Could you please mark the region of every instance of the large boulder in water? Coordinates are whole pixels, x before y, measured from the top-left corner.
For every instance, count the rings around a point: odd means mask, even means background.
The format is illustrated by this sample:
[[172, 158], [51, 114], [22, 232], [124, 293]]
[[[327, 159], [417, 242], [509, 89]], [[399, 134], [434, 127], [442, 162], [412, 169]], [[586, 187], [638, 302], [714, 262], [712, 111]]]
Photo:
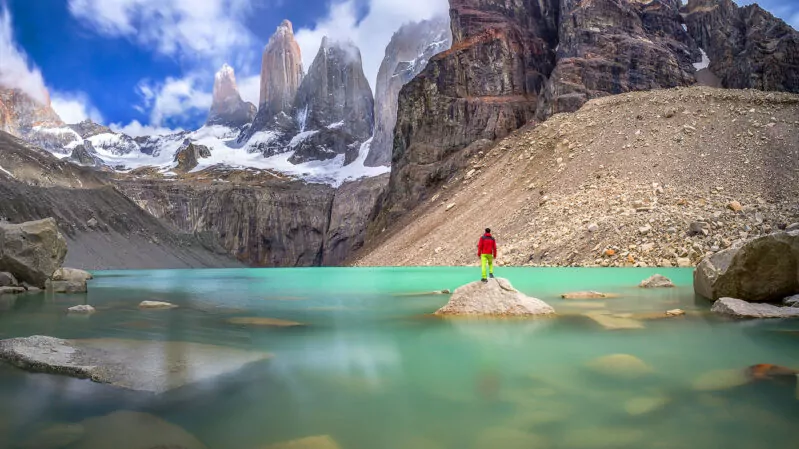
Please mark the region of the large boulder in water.
[[438, 315], [463, 315], [486, 316], [539, 316], [555, 314], [555, 310], [545, 302], [535, 298], [529, 297], [514, 289], [508, 280], [501, 278], [495, 278], [485, 283], [478, 281], [463, 286], [455, 290], [449, 302], [435, 313]]
[[725, 297], [716, 301], [710, 311], [718, 314], [730, 316], [738, 318], [799, 318], [799, 308], [791, 307], [780, 307], [769, 304], [750, 303], [739, 299]]
[[52, 217], [47, 219], [17, 224], [6, 224], [0, 223], [0, 271], [6, 271], [11, 273], [21, 282], [26, 282], [34, 286], [43, 288], [46, 282], [57, 269], [61, 267], [67, 252], [67, 242], [57, 228], [56, 222]]
[[799, 231], [772, 234], [747, 241], [743, 244], [714, 254], [701, 261], [694, 274], [694, 289], [698, 295], [714, 300], [724, 297], [738, 298], [752, 302], [776, 302], [799, 291]]

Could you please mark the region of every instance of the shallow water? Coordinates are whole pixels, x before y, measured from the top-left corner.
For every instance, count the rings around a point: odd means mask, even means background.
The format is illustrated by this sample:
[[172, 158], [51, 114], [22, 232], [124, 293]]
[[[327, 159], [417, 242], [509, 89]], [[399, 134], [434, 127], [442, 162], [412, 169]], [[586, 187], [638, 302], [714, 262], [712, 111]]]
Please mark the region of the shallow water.
[[[274, 358], [250, 365], [230, 375], [156, 396], [58, 376], [26, 373], [0, 364], [0, 447], [13, 447], [37, 434], [50, 423], [71, 423], [119, 410], [136, 410], [156, 415], [187, 430], [211, 449], [257, 449], [273, 443], [314, 435], [330, 435], [343, 449], [410, 448], [748, 448], [796, 448], [799, 444], [799, 403], [795, 383], [760, 382], [722, 390], [697, 391], [694, 382], [713, 370], [742, 370], [753, 364], [768, 363], [799, 368], [799, 321], [725, 321], [707, 314], [710, 305], [692, 294], [690, 269], [560, 269], [504, 268], [499, 273], [522, 291], [551, 303], [562, 316], [543, 320], [475, 320], [430, 318], [429, 314], [447, 302], [448, 296], [417, 293], [454, 288], [474, 279], [475, 268], [389, 268], [144, 271], [100, 272], [91, 283], [89, 295], [33, 295], [16, 299], [0, 298], [0, 338], [40, 334], [66, 338], [122, 338], [200, 342], [272, 353]], [[689, 311], [688, 317], [643, 321], [645, 329], [609, 331], [582, 316], [595, 309], [639, 313], [679, 308]], [[651, 373], [631, 379], [631, 368], [612, 375], [595, 372], [589, 363], [596, 358], [617, 353], [634, 355], [653, 368]], [[229, 324], [229, 318], [255, 316], [302, 322], [307, 326], [268, 328]], [[618, 298], [574, 302], [559, 299], [560, 293], [587, 289], [619, 294]], [[678, 283], [676, 289], [644, 290], [635, 285], [657, 271]], [[176, 310], [140, 311], [136, 306], [142, 300], [166, 300], [181, 306]], [[85, 301], [99, 310], [89, 318], [64, 315], [65, 308]], [[82, 448], [80, 440], [67, 448]]]

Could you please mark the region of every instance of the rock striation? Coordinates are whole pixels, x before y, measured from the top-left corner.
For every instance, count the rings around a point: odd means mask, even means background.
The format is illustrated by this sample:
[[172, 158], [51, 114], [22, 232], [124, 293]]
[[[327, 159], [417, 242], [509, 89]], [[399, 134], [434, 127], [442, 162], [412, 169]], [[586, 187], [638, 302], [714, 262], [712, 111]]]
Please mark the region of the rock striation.
[[300, 48], [294, 37], [292, 22], [284, 20], [270, 39], [263, 52], [261, 72], [260, 98], [258, 112], [253, 127], [257, 129], [265, 128], [279, 113], [290, 114], [294, 103], [294, 99], [303, 77], [302, 58]]
[[391, 164], [394, 133], [397, 116], [398, 99], [401, 88], [422, 71], [433, 56], [451, 48], [452, 37], [448, 18], [440, 17], [435, 19], [405, 24], [394, 34], [386, 49], [384, 58], [379, 69], [375, 92], [375, 130], [369, 153], [364, 163], [367, 166], [387, 166]]
[[799, 33], [783, 21], [775, 17], [756, 4], [739, 7], [731, 0], [689, 0], [681, 11], [690, 34], [708, 56], [709, 70], [719, 78], [722, 86], [728, 88], [750, 88], [775, 91], [799, 92]]
[[454, 291], [449, 301], [446, 305], [434, 313], [438, 315], [491, 316], [538, 316], [555, 315], [553, 308], [541, 300], [524, 295], [513, 287], [508, 280], [501, 278], [495, 278], [485, 283], [478, 281], [460, 287]]
[[44, 287], [46, 282], [62, 264], [67, 254], [67, 242], [59, 231], [56, 222], [52, 217], [42, 220], [17, 224], [8, 224], [0, 223], [0, 271], [10, 272], [18, 280], [40, 288]]
[[210, 126], [219, 125], [234, 128], [240, 128], [251, 123], [256, 114], [257, 110], [254, 104], [243, 101], [240, 95], [236, 81], [234, 69], [225, 63], [215, 75], [213, 91], [213, 99], [206, 125]]
[[715, 301], [723, 297], [739, 298], [751, 302], [778, 302], [789, 296], [799, 292], [799, 231], [792, 231], [773, 234], [756, 238], [706, 257], [698, 266], [694, 274], [694, 290], [699, 295]]

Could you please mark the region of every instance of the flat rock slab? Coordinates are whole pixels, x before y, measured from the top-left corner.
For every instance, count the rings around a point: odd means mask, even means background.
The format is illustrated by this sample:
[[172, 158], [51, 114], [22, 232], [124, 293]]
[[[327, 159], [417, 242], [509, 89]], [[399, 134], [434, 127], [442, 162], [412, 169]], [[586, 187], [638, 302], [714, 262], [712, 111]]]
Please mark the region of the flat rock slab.
[[264, 317], [235, 317], [227, 320], [228, 323], [238, 325], [262, 327], [291, 327], [304, 326], [303, 323], [293, 321]]
[[617, 295], [605, 293], [594, 291], [580, 291], [576, 292], [571, 292], [562, 294], [561, 297], [563, 299], [575, 300], [596, 299], [614, 298], [618, 296]]
[[799, 308], [787, 306], [783, 307], [762, 303], [751, 303], [739, 299], [731, 298], [721, 298], [715, 302], [711, 309], [712, 312], [723, 315], [741, 318], [799, 318]]
[[236, 371], [250, 363], [270, 358], [268, 353], [240, 350], [220, 346], [183, 342], [145, 341], [116, 339], [65, 340], [45, 336], [31, 336], [31, 337], [0, 340], [0, 358], [20, 368], [30, 371], [65, 375], [78, 378], [83, 378], [132, 390], [160, 393]]
[[490, 279], [486, 282], [473, 282], [456, 289], [447, 304], [436, 312], [436, 315], [485, 316], [505, 317], [503, 316], [539, 316], [554, 315], [555, 311], [551, 306], [539, 299], [527, 296], [516, 290], [508, 280], [502, 278]]
[[608, 312], [600, 311], [585, 313], [584, 315], [602, 326], [606, 329], [613, 330], [636, 329], [642, 329], [646, 327], [639, 321], [631, 317], [623, 316], [620, 314], [612, 314]]

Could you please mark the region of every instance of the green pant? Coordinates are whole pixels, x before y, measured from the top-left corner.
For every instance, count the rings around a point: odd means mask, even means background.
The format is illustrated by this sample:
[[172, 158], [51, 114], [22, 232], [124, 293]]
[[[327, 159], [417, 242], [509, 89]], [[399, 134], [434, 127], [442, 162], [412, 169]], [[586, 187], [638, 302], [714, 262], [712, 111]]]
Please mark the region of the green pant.
[[492, 276], [494, 272], [493, 269], [493, 264], [494, 258], [492, 254], [482, 254], [481, 256], [482, 274], [482, 278], [485, 279], [487, 278], [486, 267], [488, 264], [489, 272]]

